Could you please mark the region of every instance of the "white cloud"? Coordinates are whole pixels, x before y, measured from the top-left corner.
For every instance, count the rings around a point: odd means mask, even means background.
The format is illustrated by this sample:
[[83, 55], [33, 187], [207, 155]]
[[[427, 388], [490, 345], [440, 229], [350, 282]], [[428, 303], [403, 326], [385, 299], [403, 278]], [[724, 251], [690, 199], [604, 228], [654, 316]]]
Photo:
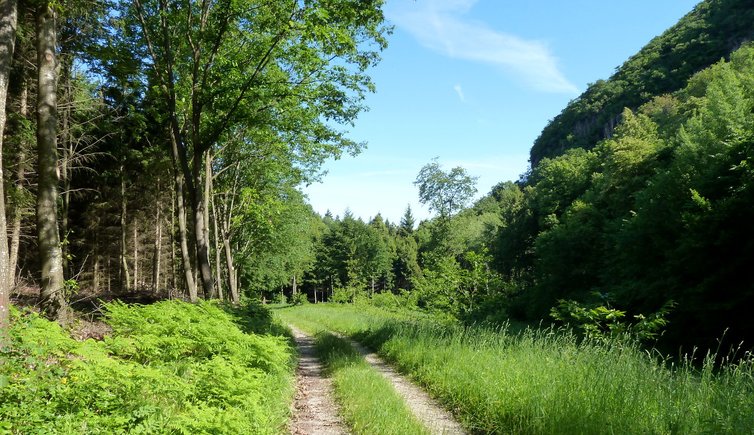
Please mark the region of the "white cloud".
[[453, 88], [457, 94], [459, 98], [462, 102], [466, 102], [465, 96], [462, 88], [460, 84], [456, 84]]
[[411, 1], [399, 0], [390, 4], [391, 8], [387, 10], [388, 18], [400, 28], [410, 33], [423, 46], [449, 57], [489, 64], [515, 75], [521, 80], [540, 91], [560, 93], [578, 93], [578, 89], [568, 81], [558, 68], [556, 59], [545, 44], [539, 41], [531, 41], [490, 28], [487, 24], [470, 19], [464, 16], [478, 0], [431, 0]]

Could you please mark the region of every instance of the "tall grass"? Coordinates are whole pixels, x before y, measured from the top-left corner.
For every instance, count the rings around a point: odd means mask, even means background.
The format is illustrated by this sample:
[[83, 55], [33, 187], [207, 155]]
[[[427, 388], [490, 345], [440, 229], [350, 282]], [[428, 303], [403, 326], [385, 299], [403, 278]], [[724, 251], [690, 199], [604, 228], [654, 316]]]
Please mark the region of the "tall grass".
[[754, 370], [751, 358], [719, 368], [714, 368], [714, 358], [708, 357], [700, 370], [687, 361], [672, 367], [668, 362], [629, 343], [613, 342], [583, 341], [567, 331], [548, 329], [530, 330], [514, 334], [504, 329], [437, 325], [426, 319], [398, 319], [396, 315], [347, 306], [305, 306], [289, 310], [285, 315], [320, 323], [330, 328], [354, 335], [378, 349], [383, 356], [419, 382], [450, 409], [455, 409], [465, 426], [478, 433], [595, 433], [754, 433]]

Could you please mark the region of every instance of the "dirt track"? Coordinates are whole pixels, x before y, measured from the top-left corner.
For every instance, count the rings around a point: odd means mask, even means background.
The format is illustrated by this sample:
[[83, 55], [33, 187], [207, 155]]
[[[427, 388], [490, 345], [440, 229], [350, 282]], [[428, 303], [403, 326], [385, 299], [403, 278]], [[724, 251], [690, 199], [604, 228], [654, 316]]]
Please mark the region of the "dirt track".
[[[298, 377], [298, 389], [295, 404], [294, 417], [290, 427], [292, 434], [342, 434], [349, 433], [338, 416], [338, 408], [333, 398], [331, 381], [323, 376], [321, 365], [314, 353], [314, 339], [301, 331], [291, 326], [299, 350], [300, 358]], [[466, 434], [464, 430], [451, 414], [439, 406], [427, 393], [391, 368], [374, 353], [355, 342], [350, 342], [374, 368], [393, 384], [396, 391], [401, 395], [417, 418], [433, 434]]]

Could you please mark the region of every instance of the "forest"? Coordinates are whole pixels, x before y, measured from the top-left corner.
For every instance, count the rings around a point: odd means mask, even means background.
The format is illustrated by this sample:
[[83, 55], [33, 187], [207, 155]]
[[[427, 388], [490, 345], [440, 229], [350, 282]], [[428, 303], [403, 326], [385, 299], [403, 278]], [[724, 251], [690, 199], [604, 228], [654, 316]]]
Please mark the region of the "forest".
[[[567, 352], [598, 359], [610, 353], [613, 366], [649, 370], [680, 391], [693, 391], [697, 375], [717, 372], [698, 408], [721, 404], [717, 416], [696, 415], [685, 427], [672, 412], [642, 427], [648, 432], [717, 430], [734, 433], [750, 422], [744, 410], [750, 393], [754, 284], [747, 278], [754, 251], [754, 6], [748, 0], [707, 0], [619, 67], [611, 78], [594, 83], [547, 125], [531, 149], [530, 168], [515, 181], [503, 181], [478, 198], [475, 178], [462, 167], [446, 168], [430, 158], [413, 182], [419, 198], [434, 217], [418, 222], [409, 206], [398, 223], [376, 215], [366, 222], [350, 212], [315, 214], [301, 188], [324, 177], [323, 162], [363, 150], [347, 133], [365, 107], [365, 95], [376, 90], [368, 71], [378, 63], [392, 30], [385, 18], [382, 0], [195, 0], [180, 2], [165, 0], [0, 0], [0, 235], [0, 302], [0, 433], [19, 433], [41, 427], [64, 433], [101, 433], [195, 433], [223, 428], [227, 433], [278, 433], [286, 423], [295, 357], [282, 323], [310, 322], [366, 341], [461, 413], [461, 422], [473, 432], [559, 433], [559, 420], [541, 420], [537, 404], [498, 414], [500, 426], [486, 426], [485, 390], [474, 390], [479, 402], [465, 404], [466, 393], [427, 372], [400, 346], [448, 346], [475, 340], [526, 353], [553, 350], [556, 362]], [[586, 426], [576, 410], [565, 410], [572, 432], [600, 433], [604, 426]], [[405, 327], [406, 318], [435, 322], [415, 333]], [[609, 423], [619, 432], [630, 432], [630, 414]], [[657, 391], [657, 410], [682, 399]], [[501, 331], [512, 327], [540, 331], [516, 338]], [[604, 413], [617, 413], [623, 404], [609, 402]], [[673, 364], [685, 367], [681, 375], [662, 370]], [[662, 354], [660, 362], [645, 360], [644, 352]], [[547, 336], [549, 324], [565, 335]], [[144, 397], [135, 388], [150, 385]]]
[[[162, 1], [37, 2], [3, 2], [3, 45], [4, 139], [3, 147], [4, 187], [0, 226], [10, 237], [0, 240], [0, 267], [7, 276], [2, 287], [3, 301], [14, 291], [40, 290], [40, 306], [48, 316], [65, 321], [71, 304], [102, 295], [151, 294], [154, 298], [223, 299], [238, 302], [252, 283], [270, 286], [288, 282], [303, 265], [307, 246], [302, 233], [311, 213], [298, 187], [318, 179], [322, 161], [346, 153], [357, 153], [362, 145], [350, 140], [339, 126], [351, 123], [362, 109], [363, 96], [374, 88], [365, 70], [377, 62], [388, 31], [378, 2], [317, 2], [312, 5], [287, 2], [190, 2], [185, 5]], [[7, 321], [7, 302], [3, 302], [3, 319]]]

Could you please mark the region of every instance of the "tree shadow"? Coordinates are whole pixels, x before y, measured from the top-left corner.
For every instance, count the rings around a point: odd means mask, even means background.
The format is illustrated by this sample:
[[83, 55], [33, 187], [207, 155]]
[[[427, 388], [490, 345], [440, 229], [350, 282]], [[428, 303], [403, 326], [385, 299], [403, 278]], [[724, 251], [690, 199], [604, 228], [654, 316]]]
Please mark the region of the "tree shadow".
[[235, 322], [243, 332], [248, 334], [290, 336], [290, 333], [287, 328], [274, 318], [270, 309], [259, 301], [255, 300], [250, 300], [238, 305], [224, 304], [223, 309], [232, 315]]

